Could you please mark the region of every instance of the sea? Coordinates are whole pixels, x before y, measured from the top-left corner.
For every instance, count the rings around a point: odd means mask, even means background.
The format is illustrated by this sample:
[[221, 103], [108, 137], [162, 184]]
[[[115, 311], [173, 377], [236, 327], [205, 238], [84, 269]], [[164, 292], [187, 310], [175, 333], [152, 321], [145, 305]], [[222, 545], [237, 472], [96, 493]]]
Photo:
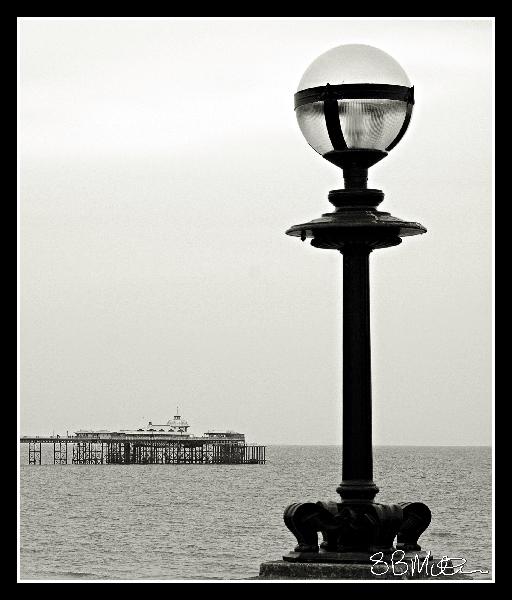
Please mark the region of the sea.
[[[335, 490], [341, 479], [341, 448], [334, 446], [267, 446], [266, 465], [56, 465], [48, 447], [41, 465], [29, 465], [24, 443], [21, 450], [20, 485], [20, 580], [139, 580], [158, 581], [249, 580], [258, 575], [260, 562], [279, 559], [294, 548], [295, 540], [283, 523], [283, 511], [290, 503], [323, 500], [339, 500]], [[487, 447], [376, 447], [374, 451], [374, 479], [381, 491], [375, 500], [386, 504], [417, 500], [426, 503], [432, 511], [432, 523], [420, 539], [420, 545], [437, 557], [447, 556], [466, 559], [465, 570], [489, 571], [471, 575], [476, 579], [490, 579], [492, 575], [492, 488], [491, 449]]]

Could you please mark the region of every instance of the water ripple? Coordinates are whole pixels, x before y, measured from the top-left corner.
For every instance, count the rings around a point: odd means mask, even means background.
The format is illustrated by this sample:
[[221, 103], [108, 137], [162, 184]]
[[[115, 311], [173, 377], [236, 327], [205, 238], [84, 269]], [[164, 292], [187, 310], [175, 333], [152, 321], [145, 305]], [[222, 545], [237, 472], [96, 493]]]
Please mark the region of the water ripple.
[[[274, 447], [267, 448], [268, 465], [193, 465], [177, 468], [171, 465], [126, 466], [62, 465], [21, 468], [21, 579], [243, 579], [256, 575], [261, 561], [278, 559], [292, 548], [294, 540], [283, 524], [282, 515], [286, 505], [297, 501], [337, 499], [335, 489], [340, 480], [341, 450], [335, 447]], [[375, 452], [375, 479], [381, 491], [377, 500], [387, 503], [415, 500], [426, 502], [432, 510], [432, 524], [422, 537], [422, 546], [438, 556], [461, 556], [467, 559], [467, 568], [491, 570], [491, 454], [488, 448], [410, 448], [377, 448]]]

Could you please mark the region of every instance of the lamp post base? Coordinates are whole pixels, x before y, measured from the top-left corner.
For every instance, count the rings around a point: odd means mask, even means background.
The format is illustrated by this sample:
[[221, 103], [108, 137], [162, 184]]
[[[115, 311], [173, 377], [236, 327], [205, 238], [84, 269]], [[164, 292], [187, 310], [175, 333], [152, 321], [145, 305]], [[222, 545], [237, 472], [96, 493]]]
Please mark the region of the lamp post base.
[[[352, 563], [357, 562], [372, 562], [371, 557], [379, 553], [385, 558], [397, 550], [405, 552], [416, 552], [421, 550], [417, 540], [431, 522], [431, 512], [424, 503], [406, 503], [387, 505], [365, 500], [348, 499], [341, 502], [294, 503], [284, 511], [284, 523], [296, 538], [298, 543], [293, 552], [285, 557], [285, 561], [326, 562]], [[323, 542], [319, 544], [318, 533], [322, 534]]]

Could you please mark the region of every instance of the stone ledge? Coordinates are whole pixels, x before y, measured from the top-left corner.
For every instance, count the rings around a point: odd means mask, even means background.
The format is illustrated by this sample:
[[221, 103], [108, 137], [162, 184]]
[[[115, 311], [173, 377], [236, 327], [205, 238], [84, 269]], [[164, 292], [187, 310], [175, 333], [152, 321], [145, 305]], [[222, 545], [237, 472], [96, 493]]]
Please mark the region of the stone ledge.
[[[432, 567], [437, 561], [433, 558], [430, 562], [426, 573], [424, 568], [421, 573], [413, 573], [404, 566], [395, 565], [395, 575], [391, 567], [386, 571], [386, 565], [374, 565], [372, 574], [371, 564], [361, 564], [353, 563], [349, 564], [333, 563], [291, 562], [280, 560], [266, 562], [261, 564], [258, 579], [273, 580], [391, 580], [410, 580], [427, 579], [432, 581], [441, 580], [445, 582], [451, 580], [472, 580], [471, 576], [463, 574], [449, 574], [432, 575]], [[377, 574], [380, 570], [381, 575]]]

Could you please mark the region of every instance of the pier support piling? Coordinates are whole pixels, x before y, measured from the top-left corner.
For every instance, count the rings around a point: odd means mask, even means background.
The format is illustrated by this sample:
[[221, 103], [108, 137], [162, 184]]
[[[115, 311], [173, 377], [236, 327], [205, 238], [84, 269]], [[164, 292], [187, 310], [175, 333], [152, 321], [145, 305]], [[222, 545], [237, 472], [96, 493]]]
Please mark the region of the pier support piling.
[[42, 444], [53, 444], [53, 464], [68, 464], [68, 457], [71, 464], [78, 465], [119, 464], [158, 464], [265, 464], [265, 447], [224, 439], [210, 439], [160, 440], [139, 438], [135, 440], [123, 438], [103, 439], [97, 437], [69, 436], [61, 440], [52, 435], [47, 438], [21, 438], [22, 442], [28, 443], [28, 464], [41, 464]]
[[41, 442], [35, 441], [29, 443], [29, 464], [36, 464], [41, 465]]

